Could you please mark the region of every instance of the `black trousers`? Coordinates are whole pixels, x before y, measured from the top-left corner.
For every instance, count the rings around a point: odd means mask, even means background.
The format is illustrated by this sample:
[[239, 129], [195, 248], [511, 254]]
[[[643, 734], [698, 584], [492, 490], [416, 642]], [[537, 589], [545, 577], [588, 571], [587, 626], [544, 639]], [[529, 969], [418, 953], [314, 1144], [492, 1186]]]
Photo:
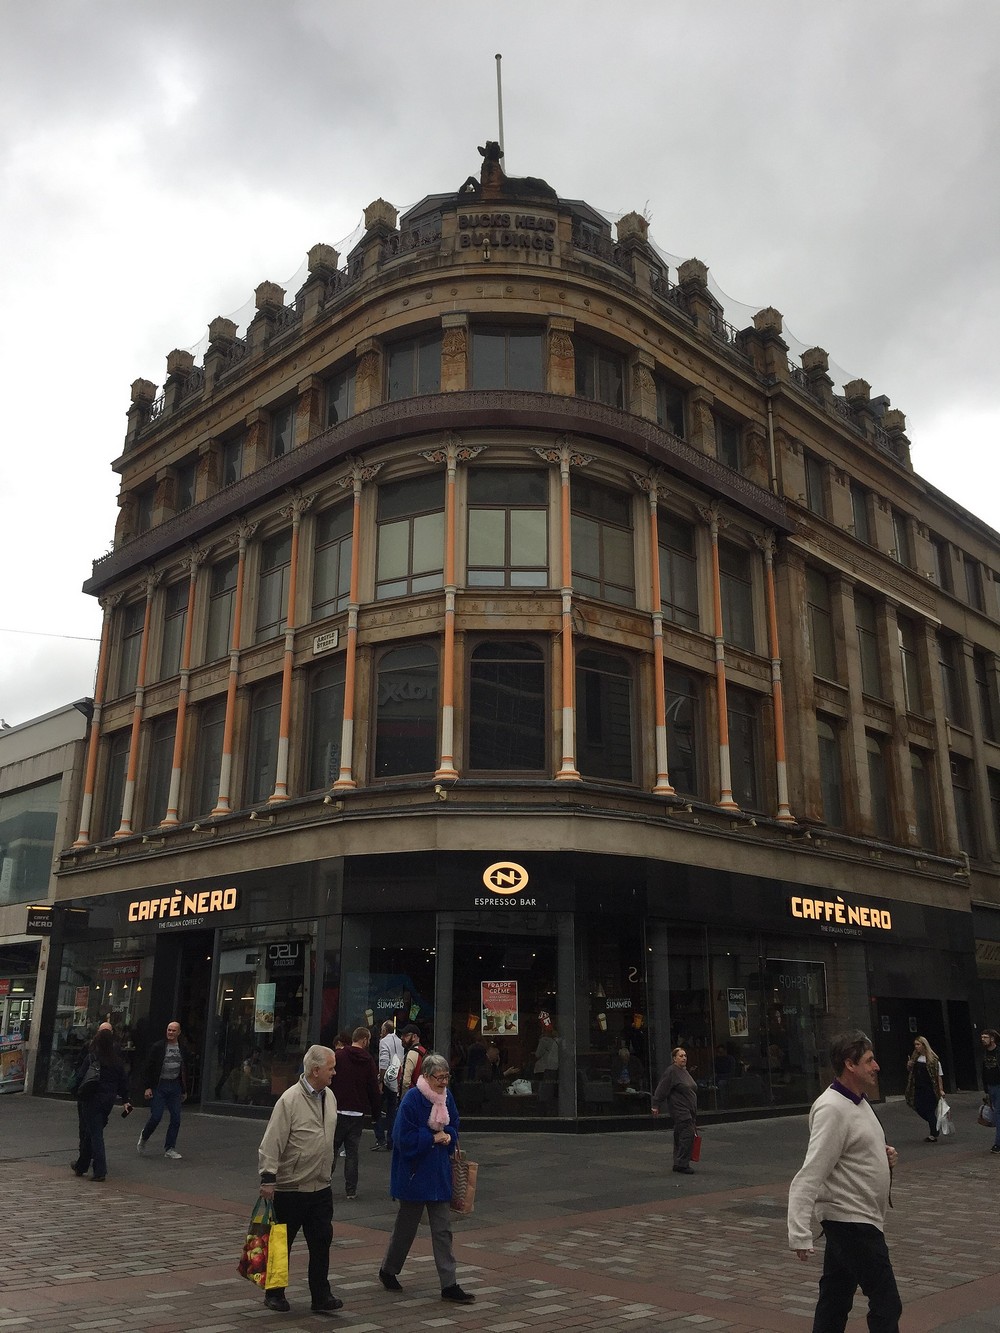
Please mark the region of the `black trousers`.
[[[331, 1293], [328, 1277], [333, 1215], [332, 1190], [328, 1187], [312, 1193], [303, 1193], [291, 1191], [275, 1191], [274, 1206], [276, 1220], [287, 1225], [289, 1251], [296, 1236], [301, 1228], [306, 1241], [309, 1255], [308, 1280], [312, 1304], [321, 1304]], [[276, 1294], [284, 1295], [284, 1289], [271, 1289]]]
[[898, 1333], [902, 1307], [884, 1235], [881, 1230], [870, 1224], [824, 1221], [822, 1225], [826, 1240], [824, 1266], [820, 1282], [820, 1294], [814, 1317], [813, 1333], [844, 1333], [858, 1286], [869, 1300], [868, 1327], [871, 1333]]

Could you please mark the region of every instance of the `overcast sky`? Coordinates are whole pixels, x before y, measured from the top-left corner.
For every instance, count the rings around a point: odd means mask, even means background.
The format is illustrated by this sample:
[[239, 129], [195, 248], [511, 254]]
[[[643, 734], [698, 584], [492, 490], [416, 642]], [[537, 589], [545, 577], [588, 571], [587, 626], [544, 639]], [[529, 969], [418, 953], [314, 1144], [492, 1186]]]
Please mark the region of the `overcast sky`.
[[800, 346], [822, 345], [848, 377], [862, 376], [906, 413], [915, 470], [1000, 529], [998, 170], [1000, 6], [991, 0], [843, 0], [822, 6], [763, 0], [652, 0], [378, 6], [337, 0], [30, 0], [0, 0], [0, 250], [4, 299], [0, 351], [4, 431], [0, 448], [0, 716], [14, 725], [93, 692], [100, 610], [79, 588], [113, 537], [118, 479], [109, 466], [121, 448], [132, 379], [162, 381], [168, 351], [198, 345], [216, 314], [235, 315], [265, 278], [286, 285], [317, 240], [336, 245], [355, 231], [365, 205], [380, 196], [403, 208], [427, 194], [455, 189], [480, 166], [477, 145], [497, 136], [495, 52], [503, 52], [506, 169], [547, 179], [559, 193], [613, 213], [645, 210], [657, 245], [672, 256], [701, 258], [735, 310], [776, 306]]

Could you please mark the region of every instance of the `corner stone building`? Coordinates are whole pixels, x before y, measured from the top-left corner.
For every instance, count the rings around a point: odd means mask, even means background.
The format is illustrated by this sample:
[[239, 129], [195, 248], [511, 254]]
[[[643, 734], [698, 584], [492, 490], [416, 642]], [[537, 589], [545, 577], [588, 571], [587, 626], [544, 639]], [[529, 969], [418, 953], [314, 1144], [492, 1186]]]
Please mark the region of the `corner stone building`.
[[489, 149], [480, 176], [398, 214], [378, 199], [347, 259], [321, 243], [295, 296], [262, 282], [246, 333], [215, 318], [203, 362], [172, 351], [164, 387], [133, 383], [114, 546], [84, 586], [104, 607], [104, 629], [79, 837], [60, 857], [59, 900], [88, 908], [87, 926], [64, 938], [58, 995], [46, 1015], [45, 1091], [59, 1092], [72, 1052], [108, 1012], [137, 1056], [169, 1017], [180, 1017], [196, 1057], [202, 1105], [267, 1108], [295, 1075], [305, 1046], [361, 1022], [412, 1021], [451, 1059], [464, 1116], [549, 1126], [648, 1114], [650, 1089], [677, 1042], [686, 1044], [706, 1113], [806, 1106], [827, 1078], [825, 1040], [847, 1023], [875, 1030], [887, 1093], [902, 1089], [905, 1055], [917, 1030], [942, 1052], [949, 1081], [973, 1085], [977, 1026], [1000, 997], [988, 971], [999, 930], [998, 535], [913, 473], [903, 415], [858, 379], [837, 392], [822, 348], [790, 361], [779, 312], [763, 309], [744, 330], [729, 326], [698, 259], [670, 268], [635, 212], [616, 223], [534, 179], [509, 179]]

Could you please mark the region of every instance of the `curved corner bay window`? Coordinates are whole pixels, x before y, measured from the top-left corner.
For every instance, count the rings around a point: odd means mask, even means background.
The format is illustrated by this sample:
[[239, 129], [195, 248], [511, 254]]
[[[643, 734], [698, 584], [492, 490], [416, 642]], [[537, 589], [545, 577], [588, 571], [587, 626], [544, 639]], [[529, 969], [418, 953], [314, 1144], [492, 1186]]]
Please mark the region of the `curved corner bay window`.
[[574, 474], [571, 484], [571, 511], [572, 573], [574, 590], [587, 595], [628, 606], [635, 605], [635, 586], [631, 496]]
[[444, 536], [444, 473], [437, 473], [385, 484], [379, 487], [377, 512], [378, 548], [376, 567], [376, 597], [381, 599], [438, 589], [443, 586]]
[[392, 649], [380, 658], [376, 673], [377, 707], [375, 735], [374, 775], [378, 778], [434, 772], [438, 761], [438, 654], [428, 643]]
[[472, 348], [471, 387], [475, 389], [501, 389], [542, 390], [544, 386], [543, 355], [543, 336], [540, 330], [509, 328], [474, 328], [471, 337]]
[[548, 586], [548, 504], [549, 482], [547, 473], [522, 469], [481, 467], [469, 469], [467, 489], [468, 513], [467, 583], [469, 587], [499, 587], [522, 588], [544, 587]]
[[472, 653], [470, 671], [469, 714], [469, 769], [485, 771], [542, 771], [546, 770], [545, 703], [545, 665], [542, 650], [532, 643], [502, 640], [480, 643]]
[[658, 518], [658, 553], [661, 589], [661, 606], [664, 615], [673, 622], [695, 630], [699, 627], [697, 554], [695, 529], [692, 525], [673, 515], [659, 513]]
[[251, 698], [247, 766], [246, 805], [254, 805], [266, 800], [273, 794], [276, 778], [281, 699], [281, 679], [275, 679], [256, 687]]
[[349, 604], [350, 590], [354, 507], [351, 502], [321, 512], [316, 518], [312, 619], [318, 620], [344, 609]]
[[703, 790], [699, 779], [700, 711], [700, 688], [695, 676], [673, 670], [666, 670], [664, 676], [669, 779], [677, 794], [703, 796]]
[[617, 655], [588, 649], [577, 654], [576, 669], [577, 764], [581, 774], [625, 782], [633, 782], [632, 733], [632, 675], [628, 660]]
[[341, 658], [314, 671], [310, 679], [309, 702], [309, 769], [307, 781], [308, 790], [317, 790], [331, 787], [339, 776], [345, 687], [345, 658]]
[[291, 559], [291, 531], [285, 531], [265, 540], [261, 545], [257, 619], [255, 641], [261, 642], [276, 636], [282, 632], [285, 626]]
[[394, 343], [388, 347], [386, 354], [387, 396], [389, 402], [413, 396], [440, 392], [441, 362], [441, 334], [439, 330]]

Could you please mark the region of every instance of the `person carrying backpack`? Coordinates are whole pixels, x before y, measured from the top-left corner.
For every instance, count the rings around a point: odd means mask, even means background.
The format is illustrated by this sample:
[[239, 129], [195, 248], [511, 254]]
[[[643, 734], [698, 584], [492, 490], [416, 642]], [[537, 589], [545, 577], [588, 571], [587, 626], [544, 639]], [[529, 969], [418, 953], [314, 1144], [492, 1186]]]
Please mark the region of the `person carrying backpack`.
[[392, 1131], [400, 1094], [400, 1081], [406, 1052], [392, 1020], [387, 1020], [381, 1025], [378, 1058], [378, 1075], [381, 1092], [381, 1114], [372, 1126], [377, 1140], [371, 1151], [384, 1151], [392, 1148]]

